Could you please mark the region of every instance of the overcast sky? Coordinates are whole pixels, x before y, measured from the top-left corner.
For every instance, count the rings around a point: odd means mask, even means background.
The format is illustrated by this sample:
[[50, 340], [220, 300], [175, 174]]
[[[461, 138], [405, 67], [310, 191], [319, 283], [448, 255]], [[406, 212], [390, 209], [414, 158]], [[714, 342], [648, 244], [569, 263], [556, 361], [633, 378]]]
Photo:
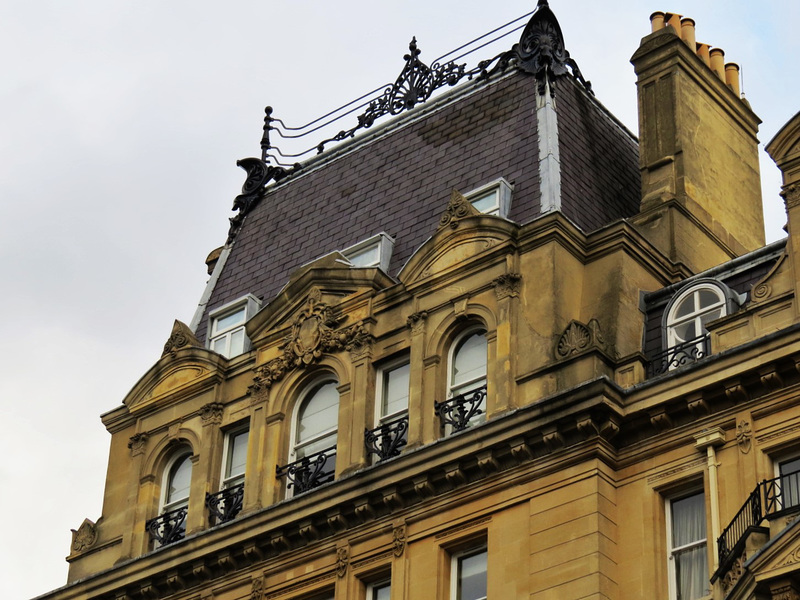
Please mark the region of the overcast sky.
[[[139, 377], [159, 358], [175, 318], [189, 323], [206, 282], [204, 258], [225, 240], [231, 205], [245, 178], [235, 159], [258, 155], [264, 105], [271, 104], [287, 124], [300, 124], [397, 77], [411, 36], [416, 35], [425, 62], [535, 8], [535, 1], [415, 0], [388, 3], [349, 0], [179, 1], [72, 0], [25, 2], [0, 1], [0, 260], [5, 275], [0, 282], [0, 312], [5, 342], [0, 347], [0, 482], [0, 513], [6, 517], [0, 549], [0, 598], [30, 598], [65, 584], [71, 529], [100, 517], [109, 439], [98, 415], [118, 406]], [[633, 131], [637, 130], [635, 80], [629, 59], [649, 29], [648, 15], [656, 9], [680, 12], [697, 20], [697, 40], [724, 48], [727, 60], [742, 65], [745, 94], [762, 121], [762, 147], [800, 107], [797, 24], [800, 12], [797, 0], [704, 2], [680, 0], [664, 6], [638, 0], [551, 0], [570, 51], [601, 101]], [[777, 168], [761, 153], [768, 240], [781, 238], [784, 221]], [[517, 33], [499, 47], [468, 57], [470, 66], [517, 41]]]

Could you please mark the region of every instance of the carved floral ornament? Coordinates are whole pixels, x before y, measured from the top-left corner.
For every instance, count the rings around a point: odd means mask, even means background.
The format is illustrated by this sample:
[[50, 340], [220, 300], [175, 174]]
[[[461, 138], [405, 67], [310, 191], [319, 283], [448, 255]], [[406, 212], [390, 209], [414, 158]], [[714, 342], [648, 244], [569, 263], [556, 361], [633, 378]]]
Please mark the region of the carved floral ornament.
[[493, 280], [496, 295], [498, 299], [502, 299], [510, 297], [518, 297], [519, 295], [521, 285], [520, 285], [522, 277], [520, 273], [513, 273], [509, 272], [502, 275]]
[[349, 563], [349, 551], [347, 547], [341, 547], [337, 549], [337, 553], [336, 572], [338, 577], [341, 578], [345, 576]]
[[401, 524], [393, 529], [393, 552], [396, 557], [402, 556], [404, 552], [406, 544], [406, 528], [405, 524]]
[[444, 212], [440, 217], [439, 226], [440, 229], [448, 226], [452, 229], [456, 229], [459, 225], [462, 219], [472, 216], [476, 216], [482, 214], [457, 190], [453, 188], [448, 205]]
[[171, 334], [164, 346], [162, 357], [169, 354], [174, 358], [178, 350], [186, 346], [199, 347], [203, 347], [203, 345], [188, 326], [180, 321], [175, 320]]
[[144, 453], [145, 448], [147, 441], [149, 438], [149, 434], [145, 432], [141, 432], [135, 434], [129, 439], [128, 446], [133, 456], [139, 455]]
[[741, 453], [745, 454], [749, 453], [751, 446], [752, 431], [749, 422], [743, 419], [738, 423], [736, 434], [737, 443]]
[[800, 205], [800, 183], [795, 183], [783, 187], [781, 195], [784, 199], [786, 209], [789, 210], [799, 205]]
[[337, 314], [334, 309], [321, 301], [321, 292], [315, 287], [310, 293], [304, 307], [293, 321], [290, 332], [280, 347], [281, 355], [262, 366], [257, 368], [253, 383], [249, 388], [249, 393], [258, 392], [269, 387], [293, 369], [305, 367], [318, 361], [324, 354], [344, 350], [351, 352], [354, 357], [363, 355], [371, 346], [373, 340], [364, 323], [357, 323], [349, 327], [338, 329], [339, 324], [347, 318]]
[[588, 348], [593, 347], [603, 347], [605, 342], [601, 332], [599, 324], [596, 319], [591, 319], [587, 325], [575, 320], [571, 321], [559, 338], [556, 347], [556, 357], [563, 359], [579, 353]]
[[97, 531], [95, 523], [86, 518], [77, 530], [72, 530], [72, 550], [75, 552], [81, 552], [90, 548], [97, 542]]

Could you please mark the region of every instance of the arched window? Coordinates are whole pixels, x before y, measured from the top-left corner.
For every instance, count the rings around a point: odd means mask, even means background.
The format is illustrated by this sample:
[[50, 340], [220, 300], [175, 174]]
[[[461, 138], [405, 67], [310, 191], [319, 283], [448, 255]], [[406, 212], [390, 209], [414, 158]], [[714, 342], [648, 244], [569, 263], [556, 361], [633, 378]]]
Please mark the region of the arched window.
[[334, 479], [338, 421], [339, 394], [337, 380], [328, 379], [315, 382], [304, 394], [296, 412], [294, 423], [289, 465], [278, 468], [278, 476], [286, 475], [289, 480], [288, 489], [295, 494], [304, 492]]
[[165, 469], [162, 481], [159, 516], [147, 522], [146, 527], [156, 547], [172, 543], [181, 539], [185, 536], [186, 524], [191, 483], [192, 463], [190, 450], [185, 448], [175, 454]]
[[468, 330], [456, 339], [451, 349], [448, 362], [448, 400], [435, 404], [436, 410], [445, 427], [445, 433], [463, 430], [469, 426], [484, 423], [486, 416], [485, 404], [487, 373], [487, 344], [485, 328], [476, 327]]
[[671, 347], [700, 338], [706, 334], [705, 324], [727, 315], [727, 304], [725, 295], [720, 287], [712, 284], [699, 284], [684, 291], [676, 297], [669, 310], [667, 318], [667, 347]]
[[450, 362], [449, 377], [449, 397], [461, 395], [486, 385], [487, 359], [487, 343], [484, 329], [473, 329], [462, 335], [454, 344]]

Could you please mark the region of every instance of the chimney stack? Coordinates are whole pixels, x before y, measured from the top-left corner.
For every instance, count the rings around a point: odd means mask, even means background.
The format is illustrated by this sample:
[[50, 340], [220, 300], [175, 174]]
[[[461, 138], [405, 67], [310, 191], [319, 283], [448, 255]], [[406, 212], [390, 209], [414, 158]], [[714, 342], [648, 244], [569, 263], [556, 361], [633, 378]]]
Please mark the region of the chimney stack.
[[739, 96], [739, 67], [734, 63], [725, 64], [724, 51], [696, 41], [695, 21], [674, 13], [656, 12], [650, 16], [652, 33], [645, 37], [631, 59], [637, 76], [642, 192], [641, 212], [632, 221], [671, 258], [696, 272], [716, 265], [764, 245], [757, 133], [760, 120]]

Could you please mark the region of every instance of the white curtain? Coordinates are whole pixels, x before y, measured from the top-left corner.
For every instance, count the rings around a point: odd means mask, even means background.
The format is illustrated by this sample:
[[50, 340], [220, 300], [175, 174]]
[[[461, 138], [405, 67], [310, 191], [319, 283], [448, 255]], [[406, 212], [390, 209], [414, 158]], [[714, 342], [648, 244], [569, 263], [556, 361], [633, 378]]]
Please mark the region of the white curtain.
[[706, 551], [706, 528], [704, 495], [701, 493], [678, 500], [672, 501], [672, 558], [674, 562], [675, 578], [678, 600], [695, 600], [707, 594], [709, 588]]

